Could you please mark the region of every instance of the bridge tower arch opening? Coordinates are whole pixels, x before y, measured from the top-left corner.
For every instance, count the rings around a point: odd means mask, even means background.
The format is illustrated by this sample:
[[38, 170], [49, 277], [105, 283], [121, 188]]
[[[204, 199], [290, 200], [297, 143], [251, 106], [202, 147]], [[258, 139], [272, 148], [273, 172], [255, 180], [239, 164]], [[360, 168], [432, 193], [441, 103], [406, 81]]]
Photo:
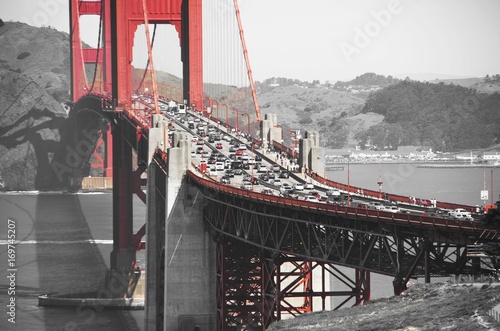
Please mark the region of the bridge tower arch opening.
[[150, 24], [173, 24], [179, 34], [181, 47], [181, 59], [183, 63], [183, 98], [190, 104], [201, 105], [203, 93], [203, 80], [201, 9], [201, 0], [172, 0], [166, 5], [158, 1], [146, 0], [148, 12], [144, 15], [143, 7], [141, 5], [142, 1], [127, 0], [123, 1], [110, 0], [111, 16], [112, 74], [113, 97], [119, 109], [131, 106], [133, 85], [131, 68], [134, 34], [138, 26], [145, 23], [146, 16]]

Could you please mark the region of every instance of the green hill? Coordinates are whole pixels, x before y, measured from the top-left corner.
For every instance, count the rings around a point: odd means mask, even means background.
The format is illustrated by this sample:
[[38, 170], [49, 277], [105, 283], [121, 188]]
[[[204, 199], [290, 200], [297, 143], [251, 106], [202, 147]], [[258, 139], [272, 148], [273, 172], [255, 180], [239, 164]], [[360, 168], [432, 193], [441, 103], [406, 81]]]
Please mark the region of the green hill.
[[357, 135], [362, 144], [369, 142], [373, 145], [380, 147], [386, 146], [394, 148], [401, 145], [425, 145], [441, 151], [455, 151], [461, 149], [470, 149], [485, 148], [497, 142], [500, 137], [500, 94], [496, 93], [490, 94], [478, 93], [474, 90], [460, 86], [441, 83], [434, 84], [411, 81], [404, 81], [385, 88], [369, 96], [362, 110], [363, 113], [376, 113], [384, 116], [384, 121]]

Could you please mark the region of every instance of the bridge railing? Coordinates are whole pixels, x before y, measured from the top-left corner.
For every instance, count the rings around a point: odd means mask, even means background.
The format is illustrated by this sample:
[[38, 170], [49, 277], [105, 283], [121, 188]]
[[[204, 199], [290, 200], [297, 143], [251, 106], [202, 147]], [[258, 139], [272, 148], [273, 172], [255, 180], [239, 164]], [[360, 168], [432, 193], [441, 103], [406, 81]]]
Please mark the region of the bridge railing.
[[[419, 198], [414, 198], [413, 201], [411, 197], [365, 189], [332, 181], [321, 176], [316, 173], [307, 170], [306, 173], [315, 180], [328, 186], [342, 190], [347, 192], [359, 194], [368, 197], [379, 199], [383, 199], [396, 202], [431, 207], [430, 200]], [[436, 208], [453, 209], [462, 208], [470, 212], [476, 212], [477, 207], [467, 205], [436, 201]]]
[[289, 207], [290, 206], [304, 208], [312, 210], [358, 218], [361, 217], [371, 221], [379, 221], [424, 227], [441, 228], [453, 231], [462, 231], [475, 234], [479, 234], [485, 230], [491, 230], [498, 236], [496, 229], [488, 225], [482, 223], [449, 219], [437, 218], [420, 215], [396, 213], [387, 212], [364, 208], [344, 206], [322, 203], [312, 202], [270, 195], [237, 188], [219, 183], [203, 178], [188, 170], [187, 175], [190, 180], [201, 186], [209, 187], [224, 192], [244, 198], [250, 198], [259, 201], [265, 201]]

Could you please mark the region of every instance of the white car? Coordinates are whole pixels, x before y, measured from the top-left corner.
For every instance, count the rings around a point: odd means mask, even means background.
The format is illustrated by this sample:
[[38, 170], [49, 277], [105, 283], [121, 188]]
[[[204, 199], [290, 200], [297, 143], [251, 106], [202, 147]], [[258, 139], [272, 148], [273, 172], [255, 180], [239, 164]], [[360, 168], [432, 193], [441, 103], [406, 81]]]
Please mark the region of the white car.
[[273, 185], [279, 187], [281, 187], [282, 183], [280, 179], [278, 178], [276, 179], [274, 179]]
[[304, 185], [304, 189], [314, 189], [314, 185], [311, 183], [307, 183]]
[[378, 202], [371, 202], [368, 204], [368, 208], [371, 209], [380, 210], [384, 210], [385, 208], [385, 207], [382, 203]]
[[266, 166], [262, 165], [257, 169], [257, 172], [267, 172], [267, 170]]
[[327, 196], [340, 196], [340, 191], [337, 189], [331, 189], [326, 192]]
[[293, 189], [291, 185], [287, 183], [283, 183], [280, 187], [280, 192], [283, 193], [284, 193]]
[[293, 189], [297, 191], [303, 191], [304, 189], [304, 185], [300, 183], [297, 183], [293, 185]]
[[450, 216], [457, 219], [468, 219], [468, 220], [472, 219], [471, 213], [466, 210], [462, 208], [458, 208], [450, 212], [449, 213]]
[[304, 200], [308, 202], [320, 202], [317, 198], [311, 195], [306, 195], [305, 197], [304, 195]]
[[382, 211], [394, 213], [401, 213], [401, 210], [396, 206], [384, 206], [384, 208], [383, 209], [379, 209]]
[[247, 181], [243, 181], [241, 184], [240, 188], [247, 190], [252, 190], [252, 185], [251, 183]]

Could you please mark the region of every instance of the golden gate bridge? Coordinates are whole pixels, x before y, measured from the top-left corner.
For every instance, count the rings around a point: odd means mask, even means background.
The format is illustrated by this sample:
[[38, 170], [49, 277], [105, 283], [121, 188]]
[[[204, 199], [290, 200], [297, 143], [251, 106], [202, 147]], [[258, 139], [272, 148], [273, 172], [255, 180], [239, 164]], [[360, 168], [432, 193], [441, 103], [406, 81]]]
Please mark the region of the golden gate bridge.
[[[319, 300], [321, 309], [337, 309], [349, 302], [360, 304], [370, 299], [370, 272], [394, 276], [394, 293], [401, 294], [410, 279], [421, 275], [428, 282], [432, 276], [466, 273], [493, 273], [497, 266], [493, 256], [482, 259], [477, 254], [478, 244], [498, 244], [500, 236], [496, 225], [411, 214], [398, 214], [343, 205], [332, 205], [264, 194], [222, 184], [209, 176], [203, 167], [191, 164], [189, 130], [162, 112], [162, 106], [171, 101], [188, 108], [186, 115], [218, 127], [227, 134], [246, 131], [247, 145], [257, 155], [260, 147], [269, 144], [291, 157], [297, 158], [306, 175], [320, 185], [338, 188], [349, 193], [359, 189], [321, 177], [319, 134], [306, 131], [298, 146], [284, 146], [282, 129], [273, 115], [261, 116], [237, 1], [165, 0], [70, 0], [72, 73], [70, 127], [61, 139], [68, 145], [83, 149], [82, 141], [92, 142], [86, 157], [69, 165], [67, 153], [61, 149], [54, 157], [61, 181], [78, 189], [91, 167], [101, 168], [104, 176], [113, 178], [113, 248], [108, 286], [112, 288], [121, 282], [121, 291], [114, 292], [117, 298], [131, 297], [136, 268], [136, 251], [147, 250], [145, 324], [147, 330], [184, 330], [195, 324], [204, 325], [206, 329], [229, 330], [246, 327], [252, 330], [264, 330], [284, 314], [295, 315], [313, 310], [313, 301]], [[154, 65], [164, 59], [153, 56], [160, 36], [158, 25], [172, 25], [179, 39], [183, 79], [170, 79], [169, 83], [160, 81]], [[86, 48], [81, 39], [81, 30], [91, 28], [80, 23], [87, 14], [99, 17], [97, 48]], [[148, 206], [146, 221], [140, 230], [133, 234], [132, 198], [134, 193]], [[144, 69], [133, 68], [134, 54], [147, 54]], [[330, 289], [328, 278], [337, 278], [346, 286], [343, 290]], [[473, 207], [437, 202], [440, 208], [462, 208], [472, 211]], [[338, 265], [354, 268], [355, 276], [350, 278], [338, 269]], [[381, 199], [380, 192], [363, 190], [368, 198]], [[139, 31], [144, 34], [144, 45], [138, 50], [136, 42]], [[406, 204], [408, 198], [391, 194], [391, 200]], [[327, 298], [345, 297], [334, 306], [327, 305]], [[313, 282], [313, 273], [320, 274], [319, 290]], [[291, 174], [292, 181], [304, 182], [302, 175]], [[261, 153], [263, 160], [274, 163], [265, 153]], [[474, 254], [469, 254], [468, 246], [474, 246]]]

